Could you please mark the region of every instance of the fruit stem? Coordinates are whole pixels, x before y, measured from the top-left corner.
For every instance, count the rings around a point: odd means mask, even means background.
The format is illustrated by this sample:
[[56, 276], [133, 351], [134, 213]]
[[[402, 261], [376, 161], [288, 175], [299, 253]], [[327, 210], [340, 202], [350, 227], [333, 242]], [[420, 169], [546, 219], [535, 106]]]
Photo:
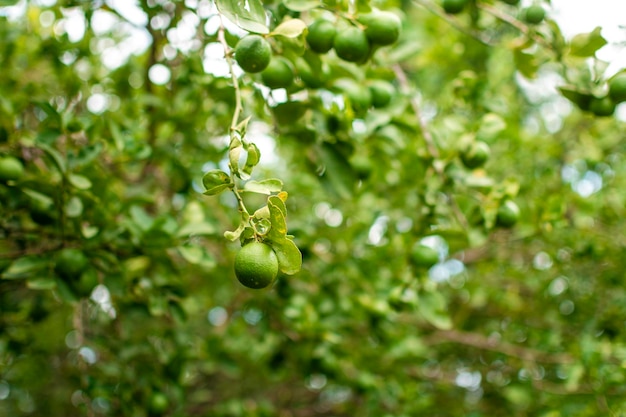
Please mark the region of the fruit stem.
[[[221, 15], [219, 15], [220, 19], [220, 26], [218, 30], [218, 39], [224, 49], [224, 53], [235, 92], [235, 105], [229, 133], [231, 145], [236, 136], [239, 119], [243, 110], [242, 97], [238, 79], [234, 71], [232, 59], [232, 51], [228, 45], [225, 38], [225, 29]], [[238, 202], [239, 210], [241, 213], [244, 221], [249, 223], [250, 217], [242, 197], [237, 186], [235, 171], [230, 163], [228, 165], [230, 173], [231, 183], [234, 185], [231, 189]]]

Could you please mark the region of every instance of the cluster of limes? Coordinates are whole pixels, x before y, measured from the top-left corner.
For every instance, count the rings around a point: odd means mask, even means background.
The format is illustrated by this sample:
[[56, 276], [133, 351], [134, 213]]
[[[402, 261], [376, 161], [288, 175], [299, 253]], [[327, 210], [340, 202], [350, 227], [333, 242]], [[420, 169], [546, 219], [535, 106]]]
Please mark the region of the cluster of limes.
[[609, 80], [608, 85], [608, 93], [604, 96], [600, 97], [590, 96], [587, 100], [583, 100], [583, 103], [579, 103], [583, 109], [588, 110], [597, 116], [611, 116], [615, 111], [617, 105], [622, 102], [626, 101], [626, 73], [620, 73]]
[[346, 28], [342, 30], [337, 30], [337, 24], [323, 18], [318, 19], [309, 26], [306, 40], [310, 49], [319, 54], [324, 54], [333, 49], [339, 58], [348, 62], [359, 63], [365, 62], [370, 56], [375, 47], [391, 45], [397, 41], [400, 35], [401, 22], [398, 16], [388, 11], [376, 11], [361, 16]]
[[[533, 4], [521, 10], [521, 17], [527, 24], [540, 24], [545, 18], [545, 9], [539, 4]], [[459, 14], [465, 9], [469, 2], [469, 0], [442, 0], [441, 5], [445, 12], [449, 14]], [[520, 0], [501, 0], [505, 3], [512, 5], [518, 5]]]
[[613, 115], [618, 104], [626, 101], [626, 72], [621, 72], [609, 79], [606, 92], [602, 95], [596, 95], [584, 89], [571, 91], [571, 95], [566, 95], [566, 97], [579, 107], [581, 110], [590, 112], [596, 116], [609, 116]]
[[75, 248], [64, 248], [55, 254], [54, 261], [54, 272], [67, 283], [67, 284], [78, 296], [86, 296], [90, 295], [95, 286], [98, 285], [98, 277], [94, 270], [88, 271], [90, 263], [88, 258], [82, 250]]
[[[307, 27], [306, 44], [311, 51], [317, 54], [325, 54], [334, 49], [336, 56], [345, 61], [356, 63], [365, 63], [377, 47], [390, 45], [396, 42], [400, 36], [401, 22], [398, 16], [390, 12], [378, 10], [362, 15], [357, 19], [338, 22], [333, 22], [325, 18], [318, 18]], [[307, 87], [316, 88], [321, 86], [320, 78], [323, 74], [316, 74], [303, 59], [294, 60], [295, 65], [288, 59], [279, 55], [273, 55], [272, 46], [265, 37], [257, 34], [250, 34], [240, 39], [234, 50], [234, 57], [239, 66], [247, 73], [259, 73], [263, 84], [272, 89], [288, 88], [294, 83], [296, 72]], [[371, 99], [374, 106], [388, 100], [384, 97], [388, 92], [388, 87], [381, 87], [379, 83], [371, 88], [373, 96]]]
[[241, 39], [236, 45], [234, 56], [239, 66], [247, 73], [260, 73], [264, 84], [270, 88], [274, 89], [279, 88], [288, 88], [294, 81], [294, 72], [291, 65], [287, 59], [279, 56], [273, 56], [271, 45], [263, 36], [255, 34], [249, 34]]

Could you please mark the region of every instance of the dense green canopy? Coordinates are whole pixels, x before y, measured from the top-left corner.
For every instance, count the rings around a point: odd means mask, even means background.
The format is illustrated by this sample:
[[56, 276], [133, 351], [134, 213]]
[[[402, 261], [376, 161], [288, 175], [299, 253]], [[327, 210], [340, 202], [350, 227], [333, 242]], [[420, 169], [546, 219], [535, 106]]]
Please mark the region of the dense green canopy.
[[[141, 0], [137, 3], [70, 0], [0, 1], [0, 415], [11, 416], [359, 416], [626, 416], [626, 222], [626, 150], [622, 100], [626, 100], [626, 74], [611, 72], [595, 53], [607, 43], [599, 29], [566, 40], [552, 16], [549, 1], [535, 2], [547, 11], [545, 19], [527, 19], [526, 1], [470, 0], [445, 6], [431, 0], [396, 1], [280, 0]], [[271, 276], [279, 265], [279, 276], [267, 289], [248, 289], [237, 280], [233, 265], [240, 246], [259, 240], [272, 249]], [[236, 61], [266, 59], [253, 50], [234, 56], [237, 41], [251, 33], [270, 46], [274, 72], [243, 71]], [[318, 20], [315, 32], [307, 41], [308, 27]]]

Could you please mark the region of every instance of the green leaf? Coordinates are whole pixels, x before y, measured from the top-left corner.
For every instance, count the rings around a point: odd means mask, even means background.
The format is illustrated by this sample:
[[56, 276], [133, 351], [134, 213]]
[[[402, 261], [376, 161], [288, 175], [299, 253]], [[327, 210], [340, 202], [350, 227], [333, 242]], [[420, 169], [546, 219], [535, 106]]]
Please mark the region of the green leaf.
[[0, 0], [0, 7], [12, 6], [17, 4], [20, 1], [18, 0]]
[[268, 234], [268, 239], [275, 241], [279, 241], [286, 238], [287, 231], [287, 227], [286, 223], [285, 214], [282, 209], [284, 209], [284, 203], [282, 208], [268, 199], [268, 205], [270, 216], [271, 228]]
[[57, 282], [54, 277], [38, 277], [31, 279], [27, 280], [27, 287], [34, 290], [50, 290], [56, 288]]
[[216, 4], [219, 12], [241, 28], [247, 31], [256, 33], [267, 34], [269, 30], [266, 25], [266, 14], [261, 0], [216, 0]]
[[76, 218], [80, 216], [83, 212], [84, 207], [83, 203], [81, 199], [73, 195], [66, 203], [64, 208], [66, 216], [70, 218]]
[[525, 77], [533, 80], [536, 76], [539, 68], [539, 63], [536, 56], [522, 51], [523, 50], [516, 49], [514, 52], [514, 56], [515, 64], [519, 72]]
[[434, 291], [436, 292], [424, 292], [419, 295], [418, 309], [420, 314], [431, 324], [436, 327], [443, 330], [448, 330], [452, 328], [452, 322], [447, 312], [447, 308], [445, 299], [441, 293]]
[[14, 261], [2, 274], [2, 279], [21, 279], [33, 276], [44, 269], [49, 265], [49, 260], [46, 258], [38, 256], [24, 256]]
[[607, 41], [601, 36], [601, 27], [596, 27], [592, 32], [576, 35], [571, 39], [569, 54], [574, 56], [583, 57], [593, 57], [597, 51], [607, 44]]
[[289, 38], [296, 38], [302, 34], [303, 34], [307, 27], [306, 23], [299, 19], [291, 19], [283, 22], [279, 25], [272, 31], [272, 35], [278, 35], [283, 36]]
[[220, 193], [226, 189], [232, 187], [232, 183], [229, 175], [223, 171], [215, 169], [207, 172], [203, 177], [202, 182], [206, 189], [203, 195], [215, 195]]
[[295, 11], [305, 11], [313, 9], [320, 5], [320, 0], [285, 0], [282, 4], [289, 9]]
[[197, 265], [204, 267], [208, 269], [215, 266], [215, 260], [207, 253], [206, 249], [200, 246], [195, 246], [190, 245], [186, 246], [180, 246], [176, 249], [186, 261], [192, 264]]
[[302, 264], [302, 255], [295, 243], [291, 240], [287, 238], [269, 241], [270, 245], [276, 254], [278, 259], [280, 271], [288, 275], [292, 275], [300, 271]]
[[40, 143], [36, 146], [41, 149], [45, 154], [49, 156], [51, 160], [55, 163], [61, 174], [65, 174], [67, 170], [65, 160], [63, 156], [55, 149], [43, 143]]
[[69, 174], [68, 179], [71, 185], [72, 185], [76, 188], [82, 190], [86, 190], [91, 189], [92, 185], [91, 181], [87, 178], [81, 175], [75, 174]]
[[133, 222], [136, 226], [144, 232], [149, 230], [153, 226], [154, 222], [153, 218], [142, 208], [134, 204], [129, 210], [130, 215]]
[[491, 140], [496, 139], [499, 134], [506, 129], [507, 125], [505, 121], [502, 117], [497, 114], [493, 113], [488, 113], [482, 118], [479, 129], [476, 135], [480, 140]]
[[259, 149], [254, 143], [250, 143], [247, 147], [247, 156], [246, 163], [242, 171], [249, 177], [252, 172], [254, 167], [259, 163], [261, 155]]
[[251, 119], [251, 116], [249, 116], [237, 124], [234, 128], [234, 131], [238, 133], [242, 139], [246, 136], [248, 125]]
[[234, 231], [226, 231], [224, 232], [224, 236], [227, 240], [231, 241], [235, 241], [240, 238], [246, 227], [246, 224], [243, 222], [241, 222], [237, 229]]
[[582, 91], [577, 87], [568, 85], [558, 87], [558, 89], [562, 95], [573, 103], [582, 108], [587, 108], [593, 96], [590, 92]]
[[328, 188], [329, 191], [333, 192], [339, 197], [343, 199], [350, 199], [356, 182], [356, 177], [348, 161], [338, 148], [329, 144], [323, 144], [319, 149], [319, 162], [322, 166], [323, 172], [320, 176], [320, 180], [324, 186]]
[[253, 180], [246, 182], [246, 183], [242, 191], [246, 192], [250, 192], [269, 195], [273, 193], [279, 192], [282, 190], [283, 184], [281, 180], [277, 179], [266, 179], [258, 182]]

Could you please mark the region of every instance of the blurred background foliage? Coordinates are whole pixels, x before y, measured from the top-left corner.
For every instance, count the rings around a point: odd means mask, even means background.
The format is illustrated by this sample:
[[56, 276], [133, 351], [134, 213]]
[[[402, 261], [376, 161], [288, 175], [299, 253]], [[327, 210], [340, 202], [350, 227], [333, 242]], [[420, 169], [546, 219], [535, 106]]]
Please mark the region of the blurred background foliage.
[[[300, 274], [280, 277], [271, 290], [251, 291], [236, 282], [231, 264], [239, 245], [222, 237], [240, 221], [233, 196], [203, 197], [202, 172], [225, 166], [235, 95], [218, 36], [220, 21], [214, 4], [207, 0], [143, 0], [126, 8], [107, 1], [0, 1], [0, 155], [19, 159], [25, 173], [0, 181], [0, 415], [171, 416], [562, 416], [626, 415], [626, 294], [624, 290], [626, 181], [623, 117], [597, 117], [585, 110], [585, 98], [606, 96], [607, 68], [594, 54], [605, 42], [598, 31], [566, 41], [553, 19], [531, 27], [520, 18], [522, 7], [499, 1], [471, 0], [463, 13], [450, 16], [431, 0], [373, 2], [375, 6], [401, 15], [404, 30], [398, 43], [378, 50], [367, 64], [358, 66], [305, 50], [303, 40], [271, 36], [272, 48], [298, 69], [295, 83], [285, 91], [266, 89], [258, 75], [238, 73], [245, 114], [252, 116], [248, 136], [263, 152], [256, 175], [281, 177], [289, 194], [288, 227], [304, 257]], [[316, 2], [265, 0], [271, 30], [285, 19], [300, 18], [308, 24], [321, 15], [336, 20], [368, 10], [370, 3]], [[381, 79], [394, 86], [392, 101], [383, 108], [360, 107], [351, 93]], [[468, 169], [460, 158], [466, 146], [485, 141], [492, 153], [485, 166]], [[509, 200], [522, 210], [515, 228], [499, 227], [496, 213]], [[422, 264], [415, 252], [421, 245], [436, 250], [436, 265]], [[225, 40], [232, 48], [245, 31], [225, 22]], [[62, 256], [86, 265], [77, 274], [63, 266]], [[251, 196], [250, 206], [262, 206], [264, 200]]]

